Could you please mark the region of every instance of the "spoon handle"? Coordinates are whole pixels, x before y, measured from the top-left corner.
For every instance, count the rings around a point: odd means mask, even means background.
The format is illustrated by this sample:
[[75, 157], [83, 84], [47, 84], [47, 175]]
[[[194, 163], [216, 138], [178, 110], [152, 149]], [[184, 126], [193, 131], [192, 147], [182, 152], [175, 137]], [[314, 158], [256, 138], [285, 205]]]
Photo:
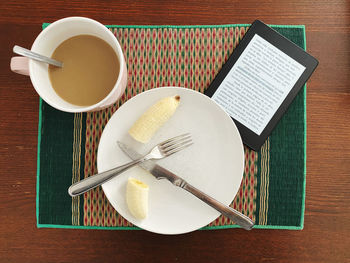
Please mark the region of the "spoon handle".
[[15, 45], [13, 48], [13, 52], [20, 55], [27, 57], [32, 59], [50, 64], [58, 67], [62, 67], [63, 65], [63, 63], [45, 56], [38, 54], [22, 47]]

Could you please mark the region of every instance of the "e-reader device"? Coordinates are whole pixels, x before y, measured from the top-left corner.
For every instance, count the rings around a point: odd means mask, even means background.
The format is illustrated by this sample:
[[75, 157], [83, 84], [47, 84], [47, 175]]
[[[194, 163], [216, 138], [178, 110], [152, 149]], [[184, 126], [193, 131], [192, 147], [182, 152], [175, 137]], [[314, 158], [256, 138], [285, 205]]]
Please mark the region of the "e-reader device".
[[295, 44], [259, 20], [255, 20], [229, 58], [208, 88], [205, 93], [221, 106], [231, 117], [235, 123], [241, 135], [243, 143], [254, 150], [259, 150], [261, 146], [265, 141], [300, 90], [318, 65], [318, 61], [313, 57]]

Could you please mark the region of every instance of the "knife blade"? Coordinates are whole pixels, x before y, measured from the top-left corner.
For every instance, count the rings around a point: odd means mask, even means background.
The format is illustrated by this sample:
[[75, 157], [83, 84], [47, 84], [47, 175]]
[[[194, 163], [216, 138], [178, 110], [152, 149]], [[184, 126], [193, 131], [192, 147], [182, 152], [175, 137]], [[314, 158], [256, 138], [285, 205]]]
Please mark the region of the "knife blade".
[[[254, 227], [254, 222], [248, 217], [236, 210], [230, 207], [211, 197], [193, 186], [189, 184], [183, 179], [165, 168], [157, 164], [153, 160], [150, 160], [137, 164], [142, 168], [150, 173], [157, 179], [166, 179], [176, 186], [180, 187], [184, 189], [192, 194], [218, 211], [225, 216], [229, 218], [244, 229], [246, 230], [250, 230]], [[117, 143], [121, 150], [133, 160], [138, 159], [142, 157], [142, 155], [124, 143], [118, 141]]]

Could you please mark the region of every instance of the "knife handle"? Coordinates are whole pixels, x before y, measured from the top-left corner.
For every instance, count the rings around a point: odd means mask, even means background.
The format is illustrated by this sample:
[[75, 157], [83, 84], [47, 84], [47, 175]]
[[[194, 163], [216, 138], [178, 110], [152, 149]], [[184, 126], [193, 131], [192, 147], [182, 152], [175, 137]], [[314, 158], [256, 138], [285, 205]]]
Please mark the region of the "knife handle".
[[189, 192], [218, 211], [222, 214], [227, 217], [246, 230], [250, 230], [254, 227], [254, 222], [248, 217], [234, 209], [224, 204], [213, 198], [191, 185], [187, 183], [184, 183], [181, 187]]

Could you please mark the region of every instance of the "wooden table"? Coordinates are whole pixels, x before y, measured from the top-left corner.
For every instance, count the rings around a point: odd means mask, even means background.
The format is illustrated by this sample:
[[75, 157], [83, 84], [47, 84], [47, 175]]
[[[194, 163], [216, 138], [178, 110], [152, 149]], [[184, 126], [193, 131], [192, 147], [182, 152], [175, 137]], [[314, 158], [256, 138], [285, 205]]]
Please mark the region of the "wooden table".
[[[66, 1], [10, 1], [0, 2], [0, 38], [1, 42], [0, 57], [0, 139], [0, 262], [109, 262], [274, 262], [350, 262], [350, 50], [350, 2], [338, 0], [318, 1], [242, 1], [150, 1], [107, 1], [104, 5], [99, 1], [86, 0]], [[29, 78], [13, 73], [8, 69], [14, 43], [29, 48], [41, 30], [42, 22], [51, 22], [67, 16], [86, 16], [107, 24], [209, 24], [250, 23], [256, 19], [272, 24], [306, 24], [307, 50], [318, 59], [320, 64], [308, 83], [307, 92], [307, 177], [305, 227], [303, 231], [273, 230], [254, 230], [249, 232], [238, 229], [200, 231], [178, 236], [166, 236], [153, 234], [145, 231], [120, 231], [49, 229], [36, 229], [35, 204], [38, 107], [38, 96], [32, 87]]]

